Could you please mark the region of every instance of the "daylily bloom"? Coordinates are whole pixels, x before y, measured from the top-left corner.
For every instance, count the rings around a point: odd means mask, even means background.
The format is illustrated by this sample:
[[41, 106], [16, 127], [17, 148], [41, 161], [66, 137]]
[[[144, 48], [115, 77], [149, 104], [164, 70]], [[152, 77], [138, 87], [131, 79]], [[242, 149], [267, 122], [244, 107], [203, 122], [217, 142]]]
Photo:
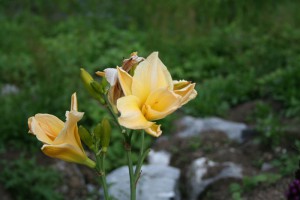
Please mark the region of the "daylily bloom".
[[29, 132], [37, 137], [37, 139], [45, 144], [41, 148], [44, 154], [51, 157], [61, 159], [65, 161], [79, 163], [87, 166], [93, 168], [95, 167], [95, 162], [88, 158], [82, 146], [78, 131], [77, 122], [83, 118], [84, 112], [77, 112], [77, 100], [76, 93], [74, 93], [71, 98], [71, 110], [66, 112], [66, 121], [65, 123], [53, 115], [47, 114], [38, 114], [28, 119]]
[[118, 78], [124, 94], [125, 95], [117, 100], [117, 108], [122, 115], [118, 118], [120, 125], [130, 129], [144, 129], [149, 134], [156, 137], [160, 136], [162, 132], [159, 125], [152, 121], [161, 119], [172, 113], [190, 100], [196, 97], [197, 93], [195, 89], [195, 83], [191, 83], [187, 81], [173, 81], [171, 76], [165, 65], [161, 61], [158, 57], [158, 52], [154, 52], [143, 61], [139, 63], [134, 72], [134, 75], [132, 76], [121, 68], [117, 68], [118, 74]]

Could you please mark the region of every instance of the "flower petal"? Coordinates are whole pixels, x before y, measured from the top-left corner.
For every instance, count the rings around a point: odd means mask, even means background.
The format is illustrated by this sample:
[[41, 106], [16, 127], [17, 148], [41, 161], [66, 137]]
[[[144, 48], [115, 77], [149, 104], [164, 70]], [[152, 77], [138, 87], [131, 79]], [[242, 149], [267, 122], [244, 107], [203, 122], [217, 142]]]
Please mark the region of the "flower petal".
[[135, 70], [132, 82], [132, 94], [138, 97], [141, 101], [141, 102], [145, 102], [146, 100], [148, 95], [152, 92], [160, 88], [169, 88], [167, 89], [173, 90], [173, 86], [172, 79], [170, 74], [165, 66], [158, 57], [158, 52], [153, 52], [146, 60], [141, 62], [137, 67]]
[[55, 139], [52, 144], [55, 145], [64, 144], [62, 143], [67, 143], [73, 146], [77, 146], [83, 153], [84, 151], [84, 150], [82, 146], [78, 131], [77, 122], [82, 118], [84, 113], [75, 111], [67, 111], [66, 114], [67, 119], [65, 125], [63, 129], [60, 133]]
[[76, 93], [73, 93], [71, 97], [71, 109], [69, 110], [73, 111], [71, 110], [77, 111], [78, 110], [78, 106], [77, 97]]
[[118, 76], [117, 78], [117, 72], [116, 68], [107, 68], [103, 71], [105, 72], [105, 77], [107, 81], [108, 81], [111, 86], [114, 86], [116, 84]]
[[177, 95], [173, 92], [169, 90], [166, 88], [161, 88], [151, 93], [147, 99], [143, 108], [143, 112], [146, 119], [151, 120], [156, 120], [161, 119], [173, 112], [178, 108], [181, 106], [181, 96]]
[[153, 124], [152, 126], [146, 129], [144, 129], [147, 133], [155, 137], [159, 137], [162, 133], [161, 129], [160, 128], [161, 125], [159, 125]]
[[182, 97], [181, 104], [182, 105], [186, 104], [188, 102], [193, 99], [197, 96], [197, 91], [193, 88], [195, 88], [195, 83], [191, 84], [187, 84], [186, 85], [187, 81], [180, 81], [178, 82], [174, 81], [175, 85], [174, 88], [177, 88], [176, 85], [181, 85], [185, 87], [178, 87], [178, 89], [174, 90], [174, 92]]
[[119, 82], [122, 88], [123, 92], [126, 95], [124, 96], [130, 95], [132, 94], [131, 90], [132, 84], [132, 77], [125, 71], [121, 68], [118, 67], [117, 69], [118, 73]]
[[64, 127], [64, 123], [59, 119], [56, 116], [48, 114], [36, 114], [35, 116], [28, 119], [28, 123], [30, 131], [30, 133], [36, 135], [37, 139], [44, 143], [51, 144], [53, 143], [53, 141]]
[[98, 72], [95, 72], [95, 74], [101, 77], [105, 77], [105, 72], [100, 71], [96, 71]]
[[43, 145], [42, 149], [43, 153], [50, 157], [57, 158], [65, 161], [78, 163], [81, 164], [90, 165], [89, 160], [88, 162], [89, 159], [84, 152], [82, 152], [80, 148], [77, 147], [67, 143], [62, 143], [64, 144], [56, 145]]
[[123, 126], [127, 128], [134, 129], [143, 129], [148, 128], [153, 124], [155, 124], [153, 122], [149, 122], [143, 115], [140, 109], [141, 104], [139, 99], [135, 96], [131, 95], [127, 96], [125, 96], [117, 100], [117, 107], [121, 115], [118, 119], [119, 123]]

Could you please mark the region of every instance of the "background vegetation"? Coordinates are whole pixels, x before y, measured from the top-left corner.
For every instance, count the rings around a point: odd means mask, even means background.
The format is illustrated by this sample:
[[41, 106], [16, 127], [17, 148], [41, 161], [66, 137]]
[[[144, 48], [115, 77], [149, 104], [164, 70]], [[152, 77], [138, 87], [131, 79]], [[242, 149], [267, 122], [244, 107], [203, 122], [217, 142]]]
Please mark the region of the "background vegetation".
[[[294, 120], [300, 117], [300, 26], [299, 1], [285, 0], [274, 1], [270, 0], [261, 1], [255, 0], [246, 1], [230, 0], [193, 0], [183, 1], [177, 0], [157, 1], [140, 0], [84, 1], [80, 0], [64, 1], [47, 1], [29, 0], [17, 1], [3, 0], [0, 4], [0, 86], [1, 90], [0, 103], [1, 122], [0, 131], [0, 152], [5, 152], [18, 149], [23, 152], [36, 152], [41, 144], [27, 134], [27, 118], [37, 113], [51, 113], [64, 120], [64, 111], [69, 107], [70, 95], [76, 91], [79, 97], [80, 109], [86, 113], [83, 123], [91, 126], [97, 123], [104, 113], [94, 101], [89, 99], [81, 84], [79, 77], [79, 68], [84, 67], [91, 73], [98, 70], [119, 65], [121, 60], [133, 51], [138, 51], [141, 56], [146, 56], [153, 51], [159, 51], [161, 58], [169, 69], [175, 79], [186, 79], [197, 83], [198, 98], [186, 106], [182, 112], [199, 117], [215, 115], [225, 117], [230, 109], [243, 103], [252, 101], [273, 102], [280, 105], [280, 110], [260, 106], [254, 121], [261, 126], [278, 124], [276, 120], [285, 119]], [[268, 132], [263, 130], [259, 140], [276, 146], [280, 144], [282, 135], [278, 129], [273, 129]], [[17, 87], [18, 92], [6, 94], [4, 90], [8, 85]], [[110, 169], [122, 164], [117, 155], [112, 157], [119, 162], [111, 162]], [[116, 155], [122, 151], [115, 144], [112, 151]], [[3, 171], [0, 176], [7, 177], [7, 172]], [[164, 122], [170, 124], [171, 117]], [[163, 126], [168, 133], [167, 126]]]

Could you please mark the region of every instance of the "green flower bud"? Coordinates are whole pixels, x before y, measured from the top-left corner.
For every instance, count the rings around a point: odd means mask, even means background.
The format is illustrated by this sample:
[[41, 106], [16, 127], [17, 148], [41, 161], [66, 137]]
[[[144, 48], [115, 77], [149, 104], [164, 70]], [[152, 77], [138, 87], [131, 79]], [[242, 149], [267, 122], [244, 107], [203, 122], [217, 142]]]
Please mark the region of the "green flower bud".
[[103, 90], [100, 84], [97, 82], [93, 80], [90, 84], [91, 84], [92, 88], [97, 92], [99, 93], [103, 93]]
[[95, 146], [94, 146], [92, 137], [90, 133], [89, 133], [87, 129], [82, 126], [79, 126], [78, 129], [78, 133], [79, 131], [80, 138], [84, 143], [85, 145], [89, 147], [89, 149], [93, 150], [93, 151], [95, 150]]
[[111, 127], [109, 122], [108, 119], [104, 118], [101, 124], [102, 124], [101, 141], [102, 151], [105, 152], [107, 152], [107, 148], [108, 148], [110, 142], [111, 132]]
[[[87, 71], [82, 68], [79, 70], [81, 70], [80, 75], [83, 83], [85, 87], [92, 97], [101, 102], [101, 103], [104, 102], [103, 98], [101, 96], [102, 90], [95, 89], [95, 86], [92, 85], [98, 85], [95, 83], [97, 83]], [[97, 84], [101, 87], [99, 83]]]
[[[103, 94], [104, 93], [103, 89], [99, 83], [95, 81], [92, 81], [90, 84], [91, 86], [94, 90], [95, 91], [100, 94]], [[99, 98], [98, 100], [99, 100], [101, 104], [105, 104], [105, 102], [103, 98]]]
[[99, 142], [101, 138], [102, 127], [101, 123], [98, 123], [94, 129], [93, 132], [95, 138], [98, 144], [98, 140]]

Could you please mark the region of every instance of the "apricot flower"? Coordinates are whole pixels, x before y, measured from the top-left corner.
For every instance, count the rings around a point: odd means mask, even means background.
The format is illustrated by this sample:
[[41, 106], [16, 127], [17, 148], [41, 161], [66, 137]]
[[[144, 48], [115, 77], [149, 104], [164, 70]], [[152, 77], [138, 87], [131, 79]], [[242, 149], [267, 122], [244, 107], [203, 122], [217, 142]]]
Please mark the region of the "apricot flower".
[[131, 129], [144, 129], [149, 134], [156, 137], [160, 136], [162, 132], [159, 125], [152, 121], [161, 119], [172, 113], [190, 100], [196, 97], [197, 93], [195, 89], [195, 83], [191, 83], [187, 81], [173, 81], [171, 76], [165, 65], [161, 61], [158, 57], [158, 52], [154, 52], [143, 61], [139, 63], [134, 72], [134, 75], [132, 76], [121, 68], [117, 68], [118, 72], [118, 78], [124, 94], [125, 95], [117, 100], [117, 108], [121, 114], [118, 120], [121, 126]]
[[48, 114], [38, 114], [28, 119], [29, 133], [35, 135], [39, 141], [43, 142], [44, 144], [41, 148], [44, 154], [51, 157], [61, 159], [65, 161], [79, 163], [87, 166], [93, 168], [95, 167], [95, 162], [88, 158], [82, 146], [81, 141], [79, 136], [77, 122], [82, 119], [84, 112], [77, 112], [77, 100], [76, 93], [74, 93], [71, 98], [71, 110], [66, 112], [66, 121], [65, 123], [59, 119], [55, 116]]

